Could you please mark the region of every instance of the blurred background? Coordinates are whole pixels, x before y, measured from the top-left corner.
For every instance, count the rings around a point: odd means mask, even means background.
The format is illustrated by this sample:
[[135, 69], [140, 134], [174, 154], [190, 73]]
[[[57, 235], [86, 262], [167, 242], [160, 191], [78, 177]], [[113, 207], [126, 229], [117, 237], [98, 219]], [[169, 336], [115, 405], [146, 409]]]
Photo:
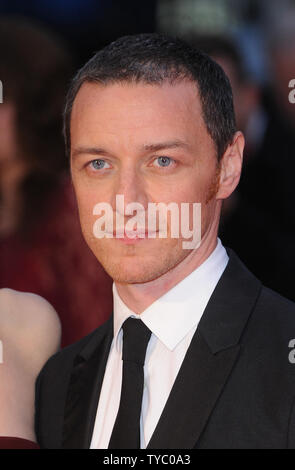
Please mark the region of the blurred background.
[[63, 329], [62, 346], [66, 345], [82, 337], [106, 320], [112, 310], [112, 281], [90, 252], [82, 238], [62, 138], [62, 112], [66, 90], [73, 73], [100, 48], [122, 35], [159, 31], [183, 37], [212, 56], [224, 68], [232, 84], [238, 126], [244, 133], [247, 140], [242, 178], [237, 191], [224, 205], [220, 236], [224, 244], [234, 249], [246, 265], [268, 286], [295, 301], [294, 275], [295, 257], [295, 104], [289, 103], [290, 81], [295, 78], [295, 0], [128, 0], [21, 0], [0, 1], [0, 79], [3, 84], [3, 102], [0, 106], [0, 286], [37, 293], [53, 304], [60, 316]]

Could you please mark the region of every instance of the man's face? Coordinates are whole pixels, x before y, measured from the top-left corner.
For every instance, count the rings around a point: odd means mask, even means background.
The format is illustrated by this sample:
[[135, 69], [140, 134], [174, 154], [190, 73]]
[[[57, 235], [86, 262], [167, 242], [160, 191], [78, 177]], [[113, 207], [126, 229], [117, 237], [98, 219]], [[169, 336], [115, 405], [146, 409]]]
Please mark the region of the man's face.
[[[172, 238], [168, 218], [168, 238], [145, 238], [128, 241], [115, 237], [98, 239], [93, 235], [93, 226], [97, 216], [93, 215], [94, 205], [102, 202], [110, 204], [115, 212], [116, 208], [116, 194], [124, 195], [125, 206], [132, 202], [139, 202], [145, 209], [147, 223], [147, 203], [174, 203], [195, 202], [202, 204], [202, 236], [206, 236], [216, 221], [217, 205], [215, 195], [218, 184], [218, 169], [215, 146], [209, 135], [202, 117], [201, 105], [196, 87], [192, 82], [184, 81], [176, 84], [155, 85], [120, 83], [104, 86], [96, 84], [84, 83], [78, 93], [72, 110], [71, 127], [71, 171], [79, 208], [82, 230], [87, 243], [104, 268], [115, 281], [125, 283], [142, 283], [156, 279], [181, 263], [193, 251], [182, 248], [183, 238]], [[125, 222], [132, 217], [125, 215]]]

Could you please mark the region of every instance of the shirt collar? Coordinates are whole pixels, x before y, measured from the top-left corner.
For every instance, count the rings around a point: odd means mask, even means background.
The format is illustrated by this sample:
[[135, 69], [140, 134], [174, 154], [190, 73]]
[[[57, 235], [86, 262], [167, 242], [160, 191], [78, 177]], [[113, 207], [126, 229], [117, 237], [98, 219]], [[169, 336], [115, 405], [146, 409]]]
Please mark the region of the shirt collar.
[[169, 349], [172, 351], [190, 331], [193, 328], [198, 325], [208, 302], [227, 264], [229, 258], [220, 240], [218, 238], [216, 248], [206, 260], [197, 268], [175, 286], [154, 302], [145, 310], [139, 316], [127, 307], [118, 294], [115, 284], [113, 282], [114, 312], [114, 337], [117, 343], [118, 334], [125, 320], [130, 316], [141, 319], [158, 339]]

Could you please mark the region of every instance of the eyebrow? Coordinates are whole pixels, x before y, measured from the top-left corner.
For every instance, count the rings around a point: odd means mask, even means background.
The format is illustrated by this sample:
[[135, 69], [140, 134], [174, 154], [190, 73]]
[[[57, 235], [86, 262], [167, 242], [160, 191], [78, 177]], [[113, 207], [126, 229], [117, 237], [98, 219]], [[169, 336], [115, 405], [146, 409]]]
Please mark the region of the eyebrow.
[[79, 147], [75, 149], [74, 149], [72, 153], [72, 158], [74, 158], [82, 154], [101, 155], [105, 155], [103, 156], [111, 155], [105, 149], [97, 147]]
[[156, 151], [171, 148], [169, 149], [176, 148], [184, 148], [188, 150], [189, 146], [186, 142], [179, 140], [175, 140], [177, 141], [171, 141], [160, 143], [148, 144], [144, 144], [142, 148], [146, 151]]
[[[179, 140], [174, 140], [176, 141], [171, 141], [156, 143], [144, 144], [141, 148], [142, 151], [149, 152], [153, 152], [166, 149], [181, 148], [188, 149], [190, 148], [189, 144], [183, 141]], [[105, 156], [111, 156], [110, 152], [100, 147], [79, 147], [74, 149], [72, 153], [72, 157], [74, 158], [82, 154], [87, 154]]]

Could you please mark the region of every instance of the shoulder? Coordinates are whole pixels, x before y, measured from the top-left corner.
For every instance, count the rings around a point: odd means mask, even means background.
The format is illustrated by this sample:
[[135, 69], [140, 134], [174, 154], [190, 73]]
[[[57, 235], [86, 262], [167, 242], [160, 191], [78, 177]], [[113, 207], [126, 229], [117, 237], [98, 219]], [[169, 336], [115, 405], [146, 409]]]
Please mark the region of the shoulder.
[[77, 359], [79, 360], [78, 363], [86, 361], [94, 354], [98, 347], [102, 347], [102, 355], [104, 350], [104, 349], [110, 347], [113, 336], [113, 319], [112, 315], [107, 321], [83, 338], [78, 341], [67, 346], [59, 351], [51, 357], [49, 359], [42, 370], [42, 375], [47, 375], [50, 379], [50, 376], [55, 377], [58, 373], [65, 377], [66, 371], [70, 372]]
[[266, 321], [265, 325], [270, 322], [273, 326], [276, 324], [291, 326], [295, 326], [295, 303], [269, 288], [263, 285], [259, 279], [247, 268], [235, 253], [231, 249], [227, 248], [229, 256], [229, 262], [225, 272], [222, 277], [224, 282], [222, 285], [223, 289], [226, 281], [227, 291], [234, 297], [237, 307], [243, 298], [243, 302], [251, 301], [253, 307], [253, 314], [251, 320], [256, 319]]
[[288, 359], [290, 352], [290, 348], [295, 340], [295, 303], [282, 296], [276, 292], [264, 286], [263, 285], [246, 330], [246, 337], [249, 343], [255, 346], [254, 350], [262, 356], [266, 353], [269, 358], [265, 359], [266, 363], [279, 364], [281, 371], [286, 366], [294, 379], [294, 364], [290, 370], [290, 363]]
[[55, 353], [59, 348], [61, 336], [61, 326], [60, 321], [56, 312], [49, 302], [43, 298], [35, 294], [21, 292], [6, 288], [0, 289], [0, 320], [1, 340], [9, 344], [10, 348], [14, 347], [15, 351], [19, 351], [24, 359], [26, 357], [30, 358], [32, 365], [42, 366], [49, 356]]
[[276, 342], [282, 340], [286, 343], [287, 339], [291, 336], [295, 339], [295, 303], [269, 288], [264, 286], [262, 286], [260, 293], [258, 297], [249, 323], [256, 326], [257, 334], [268, 334], [269, 337], [273, 336], [272, 340]]
[[265, 311], [266, 314], [272, 316], [278, 320], [282, 321], [284, 320], [289, 321], [295, 325], [295, 303], [292, 301], [284, 297], [278, 293], [267, 287], [263, 286], [257, 303], [257, 307]]
[[32, 293], [26, 293], [7, 288], [2, 288], [0, 291], [0, 323], [3, 327], [17, 324], [20, 327], [25, 328], [25, 331], [35, 333], [42, 333], [46, 329], [46, 337], [50, 332], [54, 335], [60, 335], [60, 321], [55, 310], [49, 302], [40, 296]]

